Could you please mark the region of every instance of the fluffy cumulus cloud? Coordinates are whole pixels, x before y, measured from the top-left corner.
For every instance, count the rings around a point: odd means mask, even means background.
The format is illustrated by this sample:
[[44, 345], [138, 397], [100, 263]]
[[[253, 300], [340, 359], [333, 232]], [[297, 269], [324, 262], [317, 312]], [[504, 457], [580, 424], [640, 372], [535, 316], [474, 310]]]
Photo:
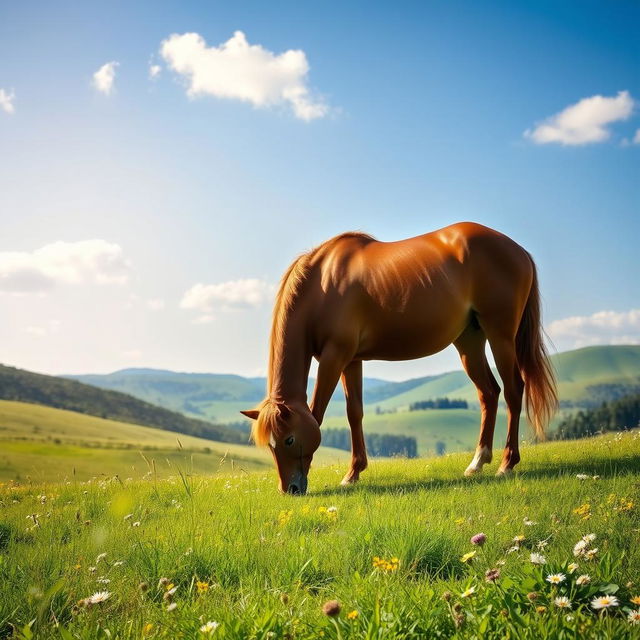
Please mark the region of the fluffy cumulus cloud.
[[155, 64], [151, 64], [149, 67], [149, 77], [152, 79], [156, 79], [160, 74], [162, 69], [160, 65]]
[[633, 309], [625, 312], [600, 311], [588, 316], [574, 316], [552, 322], [547, 329], [549, 335], [559, 349], [567, 349], [599, 344], [640, 344], [640, 309]]
[[198, 283], [185, 292], [180, 304], [181, 308], [198, 312], [202, 314], [194, 321], [198, 323], [204, 323], [213, 319], [213, 312], [218, 311], [228, 312], [245, 308], [258, 307], [271, 300], [274, 294], [274, 286], [260, 279], [241, 279], [215, 284], [204, 284]]
[[100, 69], [93, 74], [93, 85], [96, 90], [106, 95], [110, 95], [113, 91], [116, 73], [116, 67], [119, 66], [119, 62], [111, 61], [101, 66]]
[[174, 34], [162, 42], [160, 53], [170, 68], [185, 78], [188, 84], [188, 95], [192, 97], [209, 95], [221, 98], [241, 100], [260, 108], [289, 105], [297, 118], [308, 121], [326, 116], [329, 111], [327, 105], [320, 100], [312, 97], [307, 84], [309, 66], [304, 50], [290, 50], [276, 54], [257, 44], [249, 44], [243, 32], [237, 30], [230, 39], [216, 47], [207, 45], [203, 37], [196, 33]]
[[0, 109], [9, 114], [13, 114], [15, 111], [15, 107], [13, 103], [15, 96], [13, 91], [9, 92], [4, 89], [0, 88]]
[[0, 291], [6, 292], [25, 293], [46, 291], [59, 284], [80, 284], [84, 283], [107, 284], [121, 284], [127, 281], [130, 265], [119, 245], [99, 239], [74, 242], [57, 242], [46, 245], [32, 252], [0, 252]]
[[633, 143], [636, 144], [640, 144], [640, 129], [637, 129], [633, 138]]
[[598, 95], [582, 99], [578, 102], [568, 107], [539, 124], [532, 130], [525, 131], [524, 136], [539, 144], [556, 143], [564, 145], [581, 145], [606, 141], [611, 135], [608, 125], [626, 119], [632, 114], [634, 102], [628, 91], [620, 91], [617, 96], [609, 97]]

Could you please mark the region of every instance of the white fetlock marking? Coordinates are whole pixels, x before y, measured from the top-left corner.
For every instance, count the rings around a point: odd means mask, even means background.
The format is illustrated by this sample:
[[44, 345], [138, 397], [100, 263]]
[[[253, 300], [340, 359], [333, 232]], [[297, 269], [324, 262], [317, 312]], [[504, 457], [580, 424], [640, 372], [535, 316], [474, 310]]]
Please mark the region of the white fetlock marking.
[[491, 451], [486, 447], [481, 447], [476, 450], [474, 457], [469, 465], [465, 471], [466, 476], [481, 472], [484, 464], [491, 461]]

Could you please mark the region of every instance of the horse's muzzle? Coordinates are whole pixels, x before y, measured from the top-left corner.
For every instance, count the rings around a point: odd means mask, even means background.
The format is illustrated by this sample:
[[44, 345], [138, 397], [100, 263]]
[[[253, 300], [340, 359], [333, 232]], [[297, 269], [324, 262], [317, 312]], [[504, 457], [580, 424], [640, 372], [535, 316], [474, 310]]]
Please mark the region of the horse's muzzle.
[[287, 489], [287, 493], [293, 495], [302, 495], [306, 494], [307, 490], [307, 477], [298, 472], [292, 478], [289, 484]]

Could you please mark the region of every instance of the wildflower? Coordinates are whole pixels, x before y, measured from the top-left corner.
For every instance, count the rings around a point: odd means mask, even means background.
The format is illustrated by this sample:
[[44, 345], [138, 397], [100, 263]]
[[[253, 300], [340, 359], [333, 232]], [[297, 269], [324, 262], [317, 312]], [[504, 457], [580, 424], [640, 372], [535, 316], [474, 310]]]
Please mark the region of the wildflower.
[[531, 592], [527, 594], [527, 596], [528, 600], [532, 602], [538, 599], [538, 594], [535, 592]]
[[97, 583], [102, 584], [108, 584], [112, 581], [111, 580], [105, 577], [101, 577], [97, 579]]
[[546, 608], [545, 606], [537, 606], [536, 608], [536, 612], [539, 614], [545, 613], [547, 609]]
[[140, 582], [138, 586], [139, 591], [143, 593], [147, 591], [149, 587], [148, 583], [146, 582]]
[[512, 553], [517, 552], [520, 550], [520, 546], [519, 548], [518, 544], [507, 549], [507, 553], [509, 554]]
[[517, 545], [518, 545], [526, 539], [524, 535], [520, 534], [521, 535], [518, 535], [513, 538], [513, 542]]
[[140, 527], [141, 523], [140, 521], [135, 521], [137, 522], [133, 522], [132, 527]]
[[88, 567], [88, 569], [89, 573], [93, 574], [94, 573], [98, 570], [97, 569], [96, 567]]
[[447, 590], [448, 591], [443, 592], [442, 596], [441, 596], [443, 600], [447, 601], [447, 602], [451, 600], [452, 596], [452, 594], [451, 592]]
[[356, 610], [353, 610], [347, 614], [347, 617], [349, 620], [353, 620], [357, 618], [359, 614], [360, 613]]
[[573, 551], [574, 556], [578, 557], [584, 555], [586, 551], [588, 544], [584, 539], [580, 539], [574, 546]]
[[586, 474], [581, 473], [576, 475], [576, 478], [580, 480], [585, 480], [589, 478], [590, 477]]
[[208, 622], [201, 626], [200, 628], [200, 632], [210, 635], [218, 628], [219, 624], [218, 622], [214, 621], [208, 621]]
[[586, 551], [585, 556], [587, 560], [591, 560], [595, 557], [598, 552], [598, 548], [594, 548]]
[[549, 574], [545, 580], [551, 584], [556, 585], [562, 583], [566, 578], [565, 574], [560, 573], [558, 574]]
[[495, 582], [500, 576], [500, 570], [496, 568], [492, 569], [490, 569], [485, 572], [485, 581], [488, 582]]
[[638, 605], [640, 605], [640, 596], [635, 596], [630, 599], [631, 604], [632, 603]]
[[467, 598], [472, 596], [475, 592], [475, 586], [470, 586], [463, 592], [460, 595], [461, 598]]
[[537, 522], [535, 522], [526, 517], [523, 520], [523, 524], [526, 526], [533, 526], [537, 525]]
[[554, 598], [554, 603], [557, 607], [562, 608], [571, 608], [571, 602], [568, 597], [564, 596], [562, 596]]
[[106, 591], [100, 591], [102, 592], [97, 592], [93, 594], [93, 595], [86, 599], [87, 603], [92, 605], [101, 603], [107, 600], [111, 596], [110, 592]]
[[158, 585], [158, 589], [160, 589], [167, 586], [169, 583], [170, 585], [170, 581], [169, 579], [165, 577], [161, 577], [159, 580]]
[[461, 562], [466, 563], [473, 559], [475, 556], [477, 552], [476, 551], [472, 551], [465, 554], [460, 558]]
[[570, 563], [567, 568], [567, 569], [571, 575], [572, 574], [579, 568], [579, 565], [576, 563]]
[[591, 516], [591, 506], [588, 502], [578, 507], [573, 510], [574, 514], [581, 516], [582, 519], [585, 520], [589, 519]]
[[457, 526], [460, 526], [464, 524], [465, 523], [465, 519], [463, 518], [458, 518], [454, 521]]
[[470, 542], [475, 545], [481, 546], [485, 543], [487, 538], [485, 534], [483, 533], [478, 533], [471, 537]]
[[628, 620], [630, 624], [635, 625], [640, 624], [640, 610], [631, 610], [628, 615]]
[[546, 559], [542, 554], [536, 553], [531, 553], [530, 556], [530, 561], [532, 564], [543, 565], [546, 563]]
[[130, 513], [126, 515], [123, 517], [124, 522], [125, 521], [129, 520], [133, 517], [133, 513]]
[[331, 506], [326, 509], [327, 513], [334, 514], [334, 513], [337, 514], [338, 510], [336, 506]]
[[596, 534], [591, 533], [583, 536], [582, 539], [583, 540], [588, 543], [593, 542], [596, 538]]
[[196, 586], [198, 593], [204, 593], [208, 591], [209, 590], [209, 586], [208, 582], [198, 581], [197, 580], [196, 585]]
[[96, 565], [100, 563], [99, 562], [107, 557], [107, 553], [100, 553], [97, 557], [95, 563]]
[[113, 567], [115, 567], [122, 566], [124, 563], [124, 561], [117, 561], [113, 563]]
[[166, 609], [168, 612], [172, 612], [173, 611], [177, 608], [177, 604], [175, 602], [171, 602], [167, 607]]
[[338, 600], [330, 600], [325, 602], [322, 608], [324, 614], [330, 617], [334, 617], [338, 616], [341, 610], [341, 606]]
[[576, 584], [579, 586], [582, 586], [590, 584], [591, 580], [590, 576], [587, 574], [582, 574], [584, 575], [580, 575], [576, 580]]
[[150, 634], [154, 627], [153, 623], [147, 623], [143, 628], [143, 635], [145, 635], [145, 636]]
[[614, 596], [610, 596], [606, 595], [592, 599], [591, 604], [592, 608], [596, 609], [607, 609], [611, 607], [619, 605], [619, 600]]

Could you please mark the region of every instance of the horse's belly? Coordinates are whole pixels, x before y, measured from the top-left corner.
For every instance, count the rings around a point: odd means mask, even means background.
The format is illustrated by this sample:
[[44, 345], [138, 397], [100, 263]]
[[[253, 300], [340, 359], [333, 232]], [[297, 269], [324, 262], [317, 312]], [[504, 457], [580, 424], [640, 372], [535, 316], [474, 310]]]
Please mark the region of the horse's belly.
[[420, 358], [437, 353], [452, 343], [464, 329], [468, 321], [467, 314], [455, 314], [459, 316], [442, 322], [426, 322], [418, 323], [399, 320], [395, 322], [364, 330], [358, 355], [365, 360], [407, 360]]

